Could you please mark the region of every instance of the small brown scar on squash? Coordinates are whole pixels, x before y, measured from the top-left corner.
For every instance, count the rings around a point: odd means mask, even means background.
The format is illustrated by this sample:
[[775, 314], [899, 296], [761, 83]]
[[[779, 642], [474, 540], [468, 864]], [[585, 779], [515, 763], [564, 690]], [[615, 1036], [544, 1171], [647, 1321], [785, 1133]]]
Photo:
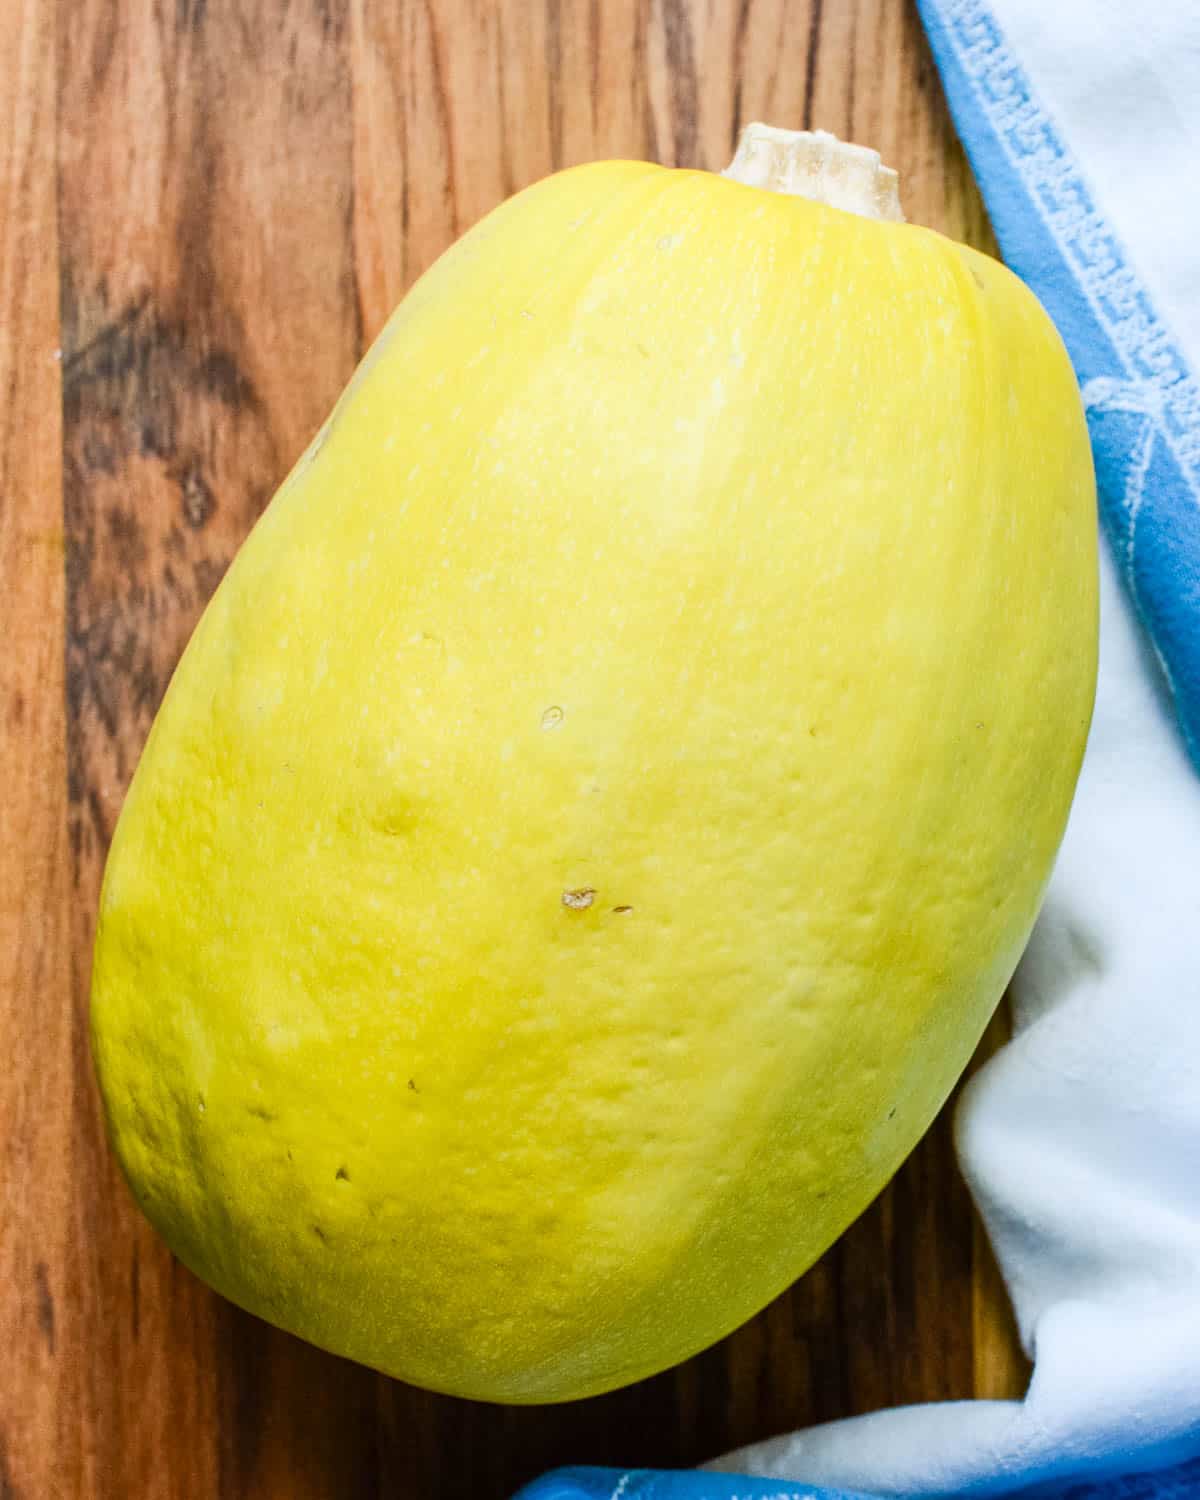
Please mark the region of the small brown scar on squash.
[[585, 910], [593, 905], [597, 894], [594, 888], [585, 887], [576, 889], [564, 890], [561, 899], [563, 906], [573, 910]]
[[631, 913], [634, 908], [630, 905], [620, 905], [612, 908], [613, 913], [622, 915]]

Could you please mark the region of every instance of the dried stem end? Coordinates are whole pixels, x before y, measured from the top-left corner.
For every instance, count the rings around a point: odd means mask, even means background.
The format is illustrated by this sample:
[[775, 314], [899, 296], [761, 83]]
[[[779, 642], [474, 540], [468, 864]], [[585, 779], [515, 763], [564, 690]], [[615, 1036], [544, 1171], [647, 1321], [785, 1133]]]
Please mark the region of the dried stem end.
[[744, 184], [786, 194], [797, 195], [873, 219], [903, 222], [904, 216], [900, 207], [897, 172], [883, 165], [877, 151], [841, 141], [828, 132], [789, 131], [754, 122], [743, 129], [733, 161], [722, 175]]

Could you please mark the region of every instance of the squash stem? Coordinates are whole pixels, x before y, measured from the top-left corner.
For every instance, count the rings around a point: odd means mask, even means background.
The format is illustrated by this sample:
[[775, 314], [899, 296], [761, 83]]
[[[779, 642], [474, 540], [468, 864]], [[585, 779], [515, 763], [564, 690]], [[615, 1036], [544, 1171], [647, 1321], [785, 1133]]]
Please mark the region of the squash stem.
[[733, 161], [721, 175], [747, 185], [804, 197], [876, 220], [903, 221], [896, 171], [883, 165], [877, 151], [841, 141], [829, 132], [790, 131], [753, 122], [743, 129]]

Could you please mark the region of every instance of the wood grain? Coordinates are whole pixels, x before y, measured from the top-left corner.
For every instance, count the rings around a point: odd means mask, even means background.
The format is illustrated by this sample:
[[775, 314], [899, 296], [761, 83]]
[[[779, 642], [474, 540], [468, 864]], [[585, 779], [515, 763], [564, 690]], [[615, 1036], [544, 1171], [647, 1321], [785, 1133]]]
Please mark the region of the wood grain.
[[71, 1415], [84, 1409], [79, 1341], [70, 1295], [76, 1090], [88, 1064], [70, 986], [70, 902], [63, 700], [64, 602], [58, 282], [54, 179], [55, 121], [54, 27], [50, 13], [33, 0], [0, 6], [0, 637], [0, 1006], [0, 1033], [6, 1064], [0, 1079], [0, 1158], [4, 1193], [0, 1224], [0, 1497], [82, 1493], [77, 1452], [60, 1449]]
[[747, 119], [819, 125], [877, 146], [902, 173], [909, 216], [988, 247], [988, 233], [912, 10], [899, 0], [66, 0], [12, 0], [0, 9], [0, 421], [0, 580], [4, 610], [0, 1024], [11, 1062], [0, 1079], [4, 1206], [0, 1227], [0, 1498], [223, 1497], [471, 1497], [494, 1500], [561, 1461], [682, 1464], [787, 1427], [901, 1401], [1014, 1393], [1024, 1377], [998, 1284], [940, 1122], [883, 1196], [805, 1279], [739, 1333], [679, 1370], [603, 1399], [552, 1409], [507, 1410], [429, 1396], [316, 1352], [228, 1307], [177, 1266], [134, 1211], [107, 1152], [87, 1054], [86, 1005], [93, 920], [105, 852], [128, 778], [181, 647], [235, 549], [403, 291], [454, 237], [505, 196], [561, 164], [620, 154], [718, 168]]

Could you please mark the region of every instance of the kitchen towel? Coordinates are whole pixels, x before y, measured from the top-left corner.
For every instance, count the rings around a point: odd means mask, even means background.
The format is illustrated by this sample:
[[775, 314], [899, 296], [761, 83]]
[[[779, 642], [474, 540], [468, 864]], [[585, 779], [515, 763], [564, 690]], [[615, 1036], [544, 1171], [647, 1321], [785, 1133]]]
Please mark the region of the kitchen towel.
[[1073, 1500], [1200, 1497], [1200, 774], [1200, 222], [1200, 2], [1186, 0], [917, 0], [949, 102], [1007, 263], [1032, 286], [1060, 328], [1080, 379], [1096, 461], [1103, 531], [1100, 673], [1095, 717], [1074, 808], [1043, 913], [1013, 985], [1015, 1036], [964, 1091], [956, 1120], [960, 1159], [1000, 1262], [1035, 1373], [1023, 1402], [967, 1402], [896, 1409], [785, 1436], [732, 1454], [701, 1475], [571, 1471], [540, 1481], [539, 1499], [839, 1500], [846, 1495], [933, 1497], [1027, 1494]]
[[[695, 1472], [575, 1468], [559, 1470], [522, 1490], [516, 1500], [878, 1500], [875, 1496], [780, 1480]], [[1019, 1491], [1021, 1500], [1195, 1500], [1200, 1491], [1200, 1460], [1173, 1468], [1094, 1481], [1060, 1482]]]

